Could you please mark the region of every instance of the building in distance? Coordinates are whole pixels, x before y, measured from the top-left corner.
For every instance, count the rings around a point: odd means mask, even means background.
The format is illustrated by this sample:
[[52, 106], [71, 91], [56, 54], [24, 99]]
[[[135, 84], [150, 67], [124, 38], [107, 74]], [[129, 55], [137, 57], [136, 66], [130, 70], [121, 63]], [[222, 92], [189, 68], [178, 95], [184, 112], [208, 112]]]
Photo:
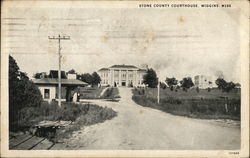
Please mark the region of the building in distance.
[[114, 65], [108, 68], [101, 68], [101, 69], [97, 71], [101, 78], [101, 86], [106, 86], [123, 87], [121, 86], [128, 87], [142, 87], [146, 86], [143, 83], [143, 77], [146, 73], [147, 72], [147, 68], [139, 68], [133, 65], [128, 65], [122, 64], [124, 65]]
[[213, 81], [212, 76], [200, 75], [196, 75], [194, 78], [194, 86], [202, 89], [211, 88], [213, 88], [215, 83], [214, 82], [216, 81]]

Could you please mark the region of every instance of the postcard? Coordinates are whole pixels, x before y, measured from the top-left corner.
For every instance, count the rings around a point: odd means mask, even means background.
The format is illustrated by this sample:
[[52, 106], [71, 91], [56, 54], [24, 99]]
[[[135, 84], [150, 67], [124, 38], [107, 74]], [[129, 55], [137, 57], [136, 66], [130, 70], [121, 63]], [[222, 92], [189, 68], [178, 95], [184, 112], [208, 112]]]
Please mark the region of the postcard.
[[72, 0], [60, 1], [14, 1], [4, 0], [2, 4], [1, 11], [1, 156], [6, 157], [249, 157], [249, 147], [249, 1], [202, 1], [168, 1], [76, 1]]

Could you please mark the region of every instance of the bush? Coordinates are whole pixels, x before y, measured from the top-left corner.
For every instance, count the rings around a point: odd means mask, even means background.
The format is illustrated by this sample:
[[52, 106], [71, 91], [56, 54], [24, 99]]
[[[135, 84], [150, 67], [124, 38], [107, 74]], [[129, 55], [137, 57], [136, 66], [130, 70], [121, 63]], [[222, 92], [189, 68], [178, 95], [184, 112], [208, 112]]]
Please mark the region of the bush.
[[175, 87], [171, 86], [170, 89], [172, 91], [175, 89], [173, 88]]
[[196, 91], [198, 94], [200, 90], [199, 87], [196, 87]]
[[[161, 82], [160, 83], [160, 88], [165, 89], [167, 88], [166, 84], [165, 84]], [[172, 87], [172, 86], [171, 85], [171, 87]]]
[[136, 88], [132, 90], [133, 95], [145, 95], [145, 89], [143, 88]]
[[207, 91], [210, 92], [211, 90], [211, 88], [207, 88]]

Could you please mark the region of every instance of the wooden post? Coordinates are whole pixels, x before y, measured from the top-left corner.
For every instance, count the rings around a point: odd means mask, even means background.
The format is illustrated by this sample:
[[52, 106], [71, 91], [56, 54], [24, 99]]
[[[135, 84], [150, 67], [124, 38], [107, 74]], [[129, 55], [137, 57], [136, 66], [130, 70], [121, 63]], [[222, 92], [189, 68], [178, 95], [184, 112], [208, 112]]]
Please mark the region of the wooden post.
[[59, 59], [59, 63], [58, 78], [58, 106], [61, 107], [61, 40], [70, 40], [70, 37], [64, 37], [66, 36], [61, 37], [59, 34], [58, 37], [53, 37], [55, 36], [51, 37], [47, 37], [50, 39], [54, 40], [58, 40], [59, 45], [58, 46]]
[[158, 92], [157, 95], [158, 93], [157, 98], [157, 102], [159, 105], [160, 101], [160, 82], [158, 80], [158, 87], [157, 85], [158, 89]]

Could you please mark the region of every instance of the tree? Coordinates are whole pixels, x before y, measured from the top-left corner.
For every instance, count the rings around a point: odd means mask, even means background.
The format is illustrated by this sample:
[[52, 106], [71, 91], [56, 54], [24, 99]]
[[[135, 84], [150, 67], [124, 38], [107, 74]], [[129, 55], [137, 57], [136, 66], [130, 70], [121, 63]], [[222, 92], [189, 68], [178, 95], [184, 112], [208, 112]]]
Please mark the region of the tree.
[[33, 75], [33, 78], [38, 79], [44, 78], [48, 78], [49, 77], [46, 72], [44, 72], [38, 73], [40, 72], [36, 73]]
[[170, 78], [167, 77], [165, 81], [166, 81], [167, 85], [170, 87], [171, 91], [173, 90], [173, 86], [177, 85], [178, 81], [178, 79], [177, 81], [174, 77]]
[[231, 82], [228, 82], [225, 88], [226, 93], [227, 92], [231, 92], [230, 91], [235, 88], [235, 83]]
[[228, 82], [226, 81], [222, 78], [218, 78], [216, 81], [216, 83], [218, 87], [218, 88], [222, 90], [222, 92], [229, 92], [236, 87], [236, 84], [232, 82]]
[[148, 85], [148, 87], [152, 88], [156, 88], [158, 83], [158, 80], [156, 72], [151, 68], [147, 70], [147, 72], [143, 77], [143, 83]]
[[92, 84], [92, 75], [88, 73], [85, 73], [80, 76], [80, 77], [82, 81], [88, 83], [88, 84]]
[[219, 89], [223, 90], [223, 92], [226, 87], [227, 86], [227, 82], [222, 78], [218, 78], [215, 82]]
[[72, 69], [68, 71], [68, 74], [76, 74], [76, 71], [73, 69]]
[[93, 72], [92, 75], [92, 85], [97, 85], [101, 82], [101, 78], [100, 77], [97, 73], [98, 72]]
[[36, 107], [40, 105], [42, 101], [42, 96], [39, 89], [38, 88], [27, 76], [26, 73], [20, 72], [19, 90], [21, 90], [18, 99], [19, 97], [20, 101], [19, 103], [22, 107]]
[[40, 79], [42, 75], [42, 73], [36, 73], [32, 76], [36, 79]]
[[9, 56], [9, 123], [11, 130], [13, 127], [13, 125], [18, 125], [19, 113], [22, 108], [27, 107], [35, 107], [40, 106], [40, 105], [42, 101], [42, 96], [39, 89], [37, 87], [28, 77], [25, 73], [20, 71], [18, 66], [15, 60], [12, 56]]
[[184, 88], [182, 89], [186, 91], [188, 89], [194, 86], [194, 84], [192, 80], [193, 79], [189, 77], [185, 77], [185, 79], [184, 77], [182, 81], [180, 81], [181, 87]]
[[18, 87], [19, 77], [19, 68], [16, 62], [12, 56], [9, 56], [9, 125], [10, 125], [18, 120], [18, 111], [19, 107], [18, 100], [16, 96], [17, 95], [17, 91], [19, 91]]

